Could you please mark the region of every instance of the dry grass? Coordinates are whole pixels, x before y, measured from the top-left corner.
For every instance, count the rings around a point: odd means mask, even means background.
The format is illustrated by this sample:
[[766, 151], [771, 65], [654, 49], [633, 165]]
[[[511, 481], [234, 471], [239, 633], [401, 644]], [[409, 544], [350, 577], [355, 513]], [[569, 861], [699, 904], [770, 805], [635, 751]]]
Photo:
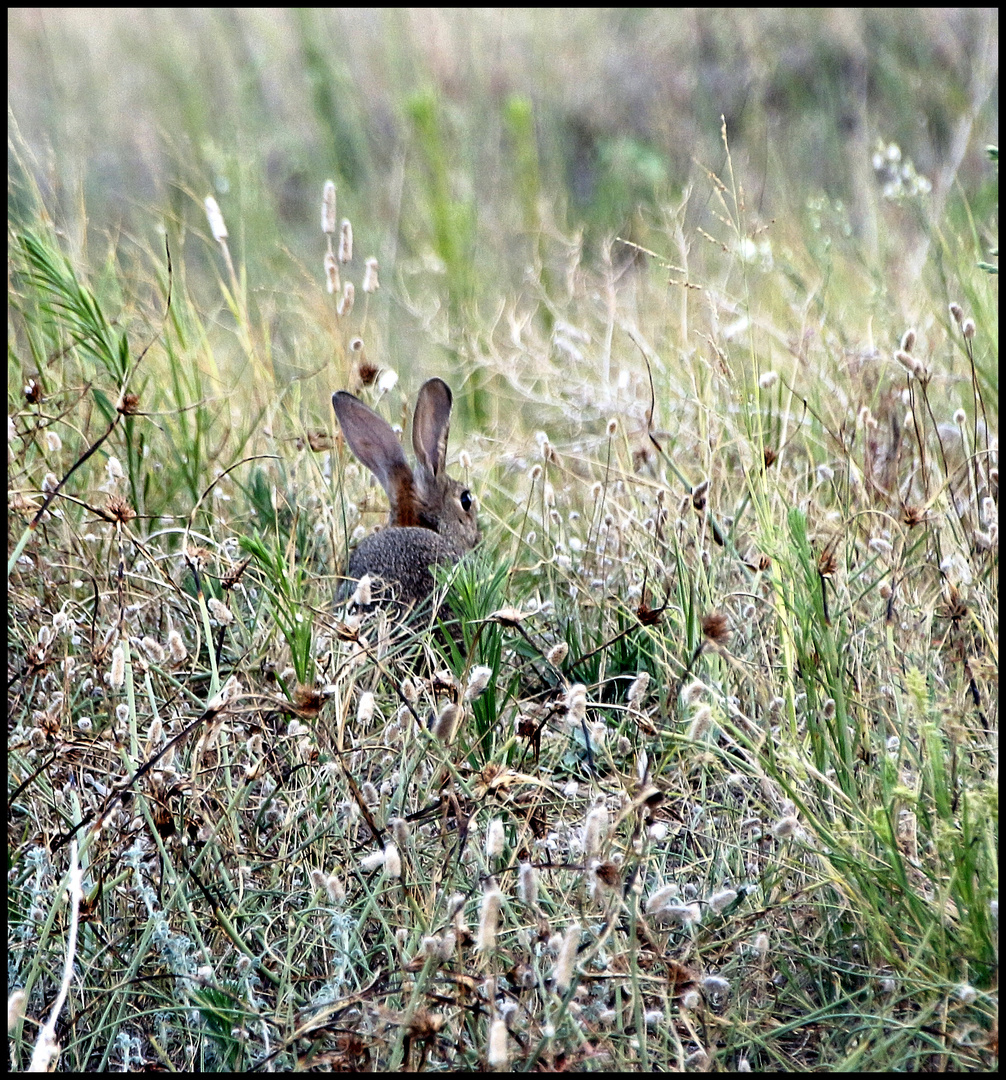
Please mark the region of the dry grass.
[[[456, 346], [450, 380], [486, 426], [452, 433], [482, 504], [485, 550], [444, 584], [460, 628], [332, 609], [337, 570], [357, 526], [377, 524], [381, 502], [335, 434], [326, 392], [361, 376], [357, 338], [376, 354], [382, 343], [363, 306], [339, 319], [319, 271], [308, 287], [294, 273], [250, 304], [245, 269], [220, 252], [221, 302], [188, 293], [178, 249], [170, 279], [159, 252], [149, 281], [126, 280], [113, 262], [99, 280], [65, 258], [44, 219], [12, 236], [9, 462], [9, 965], [32, 1018], [44, 1020], [66, 963], [73, 909], [64, 888], [73, 862], [83, 871], [72, 984], [55, 1028], [63, 1068], [611, 1069], [989, 1069], [997, 1056], [997, 437], [995, 284], [964, 253], [942, 250], [969, 305], [957, 322], [938, 293], [874, 288], [832, 205], [770, 226], [751, 217], [731, 174], [708, 179], [708, 212], [668, 207], [661, 255], [584, 266], [576, 242], [545, 226], [541, 242], [554, 290], [539, 278], [460, 334], [430, 306], [427, 330]], [[337, 360], [288, 380], [256, 305], [272, 302], [318, 327], [314, 351]], [[394, 422], [408, 415], [408, 394], [388, 380], [362, 391]], [[23, 1068], [36, 1031], [17, 1026], [11, 1060]]]

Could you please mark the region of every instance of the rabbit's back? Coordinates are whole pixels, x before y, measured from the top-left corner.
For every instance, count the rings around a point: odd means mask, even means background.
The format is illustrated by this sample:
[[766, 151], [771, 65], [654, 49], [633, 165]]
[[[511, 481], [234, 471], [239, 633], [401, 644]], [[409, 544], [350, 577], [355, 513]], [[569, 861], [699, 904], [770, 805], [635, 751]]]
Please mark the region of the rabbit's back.
[[357, 580], [366, 575], [381, 579], [392, 588], [403, 603], [415, 602], [425, 598], [433, 591], [435, 583], [431, 570], [432, 565], [454, 562], [464, 554], [465, 548], [432, 530], [416, 526], [385, 528], [365, 538], [352, 553], [347, 570], [347, 577]]

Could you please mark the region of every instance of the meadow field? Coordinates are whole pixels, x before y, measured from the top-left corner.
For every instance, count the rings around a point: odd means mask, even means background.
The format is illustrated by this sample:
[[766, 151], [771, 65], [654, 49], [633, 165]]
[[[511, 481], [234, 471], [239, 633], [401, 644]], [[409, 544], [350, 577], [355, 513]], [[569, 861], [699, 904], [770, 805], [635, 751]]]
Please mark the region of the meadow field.
[[[996, 11], [114, 11], [15, 10], [8, 15], [8, 959], [10, 1067], [72, 1070], [994, 1071], [998, 1058], [998, 19]], [[417, 389], [437, 375], [455, 394], [447, 467], [475, 493], [483, 540], [470, 555], [438, 570], [435, 602], [415, 611], [335, 601], [351, 549], [387, 520], [387, 497], [344, 442], [330, 395], [350, 389], [410, 440]]]

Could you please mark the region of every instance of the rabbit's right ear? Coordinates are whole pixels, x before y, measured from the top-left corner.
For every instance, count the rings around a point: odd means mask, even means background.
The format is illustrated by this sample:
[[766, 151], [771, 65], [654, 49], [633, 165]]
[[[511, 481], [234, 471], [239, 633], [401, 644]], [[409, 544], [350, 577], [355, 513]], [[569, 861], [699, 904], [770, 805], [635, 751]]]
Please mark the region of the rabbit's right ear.
[[452, 405], [452, 393], [446, 383], [438, 378], [432, 378], [423, 384], [419, 392], [413, 422], [413, 446], [419, 463], [429, 474], [432, 479], [442, 480], [445, 472], [447, 446]]
[[396, 526], [416, 525], [420, 523], [413, 475], [400, 444], [389, 424], [354, 396], [343, 390], [332, 394], [333, 406], [346, 439], [355, 456], [375, 475], [388, 495], [391, 510], [390, 524]]

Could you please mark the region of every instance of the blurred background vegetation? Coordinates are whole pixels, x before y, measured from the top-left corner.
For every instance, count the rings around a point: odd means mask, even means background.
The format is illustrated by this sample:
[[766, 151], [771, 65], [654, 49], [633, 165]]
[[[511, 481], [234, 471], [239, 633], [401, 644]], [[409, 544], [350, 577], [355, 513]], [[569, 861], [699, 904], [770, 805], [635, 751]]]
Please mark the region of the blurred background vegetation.
[[[462, 310], [490, 311], [532, 275], [546, 291], [562, 292], [561, 265], [549, 267], [548, 237], [581, 239], [589, 259], [614, 235], [662, 252], [667, 206], [680, 201], [690, 182], [723, 169], [722, 115], [749, 210], [761, 222], [823, 203], [868, 262], [866, 273], [891, 265], [890, 246], [902, 246], [904, 272], [917, 275], [928, 255], [930, 230], [946, 209], [962, 223], [989, 223], [996, 210], [997, 180], [983, 153], [997, 138], [998, 14], [989, 10], [377, 10], [19, 10], [9, 15], [9, 127], [28, 153], [9, 155], [9, 217], [32, 219], [22, 171], [29, 170], [50, 213], [76, 251], [100, 264], [108, 237], [122, 260], [139, 250], [162, 258], [157, 228], [167, 226], [176, 263], [190, 280], [217, 274], [214, 246], [186, 244], [191, 228], [204, 235], [203, 197], [214, 193], [231, 227], [234, 259], [248, 269], [251, 316], [269, 328], [274, 362], [288, 378], [318, 366], [303, 308], [292, 310], [280, 294], [291, 271], [322, 283], [318, 214], [322, 183], [331, 176], [339, 186], [339, 215], [352, 219], [361, 255], [380, 258], [384, 291], [374, 298], [382, 361], [400, 370], [409, 390], [456, 350]], [[878, 213], [877, 186], [890, 179], [870, 165], [879, 148], [893, 145], [932, 191], [925, 210], [892, 202]], [[686, 229], [708, 213], [709, 193], [689, 204]], [[611, 258], [623, 263], [634, 250], [616, 243]]]

